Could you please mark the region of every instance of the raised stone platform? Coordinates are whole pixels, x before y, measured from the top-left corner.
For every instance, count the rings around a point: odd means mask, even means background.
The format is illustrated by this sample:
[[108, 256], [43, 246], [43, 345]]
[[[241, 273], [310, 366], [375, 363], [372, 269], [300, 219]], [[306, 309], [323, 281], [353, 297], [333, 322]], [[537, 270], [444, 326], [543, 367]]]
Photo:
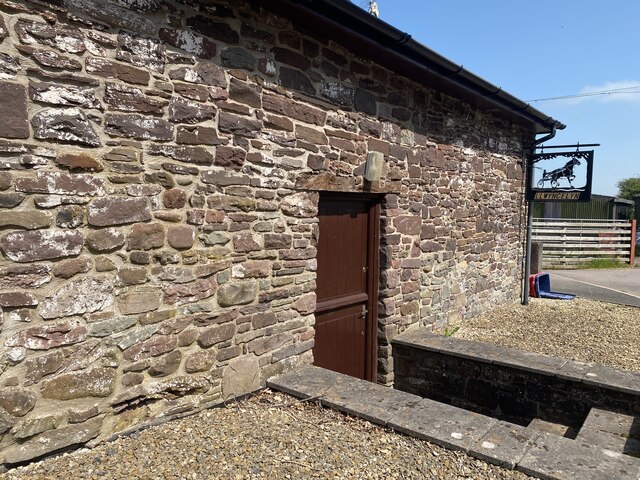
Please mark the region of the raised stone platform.
[[317, 399], [325, 406], [377, 423], [414, 437], [421, 438], [448, 448], [460, 450], [480, 459], [509, 468], [517, 469], [527, 474], [545, 479], [572, 479], [591, 480], [630, 479], [637, 480], [640, 476], [640, 459], [622, 453], [583, 439], [575, 440], [511, 423], [456, 407], [312, 366], [307, 366], [270, 379], [268, 386], [300, 398]]

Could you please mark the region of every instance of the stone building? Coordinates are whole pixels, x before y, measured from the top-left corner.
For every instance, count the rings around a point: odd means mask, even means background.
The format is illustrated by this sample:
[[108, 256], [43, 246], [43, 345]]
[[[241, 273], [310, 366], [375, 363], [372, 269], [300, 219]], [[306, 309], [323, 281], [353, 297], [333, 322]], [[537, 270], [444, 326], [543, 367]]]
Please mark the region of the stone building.
[[[356, 375], [390, 385], [394, 379], [389, 340], [412, 324], [440, 324], [476, 314], [484, 308], [513, 299], [519, 293], [523, 208], [523, 147], [560, 124], [429, 50], [345, 0], [310, 1], [188, 0], [0, 0], [0, 342], [0, 463], [11, 466], [71, 445], [91, 444], [155, 420], [191, 412], [258, 389], [268, 377], [312, 360], [332, 368], [337, 357]], [[382, 173], [365, 182], [364, 174], [382, 157]]]

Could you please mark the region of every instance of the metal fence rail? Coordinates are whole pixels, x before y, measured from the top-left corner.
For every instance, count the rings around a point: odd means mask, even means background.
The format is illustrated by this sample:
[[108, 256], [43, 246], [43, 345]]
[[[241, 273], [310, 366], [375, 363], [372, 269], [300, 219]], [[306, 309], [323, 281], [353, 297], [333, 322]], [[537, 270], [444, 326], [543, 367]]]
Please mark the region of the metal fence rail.
[[636, 221], [616, 220], [550, 219], [533, 218], [533, 234], [532, 241], [543, 242], [543, 268], [564, 267], [575, 267], [582, 263], [598, 259], [614, 259], [632, 264], [634, 260], [635, 235]]

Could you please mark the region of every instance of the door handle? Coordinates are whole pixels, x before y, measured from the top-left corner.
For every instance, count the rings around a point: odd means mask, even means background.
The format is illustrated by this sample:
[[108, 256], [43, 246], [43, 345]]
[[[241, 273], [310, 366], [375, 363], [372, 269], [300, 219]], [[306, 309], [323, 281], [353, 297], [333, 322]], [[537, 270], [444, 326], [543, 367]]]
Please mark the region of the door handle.
[[366, 318], [366, 317], [368, 313], [368, 309], [363, 304], [362, 309], [362, 313], [361, 311], [362, 318]]

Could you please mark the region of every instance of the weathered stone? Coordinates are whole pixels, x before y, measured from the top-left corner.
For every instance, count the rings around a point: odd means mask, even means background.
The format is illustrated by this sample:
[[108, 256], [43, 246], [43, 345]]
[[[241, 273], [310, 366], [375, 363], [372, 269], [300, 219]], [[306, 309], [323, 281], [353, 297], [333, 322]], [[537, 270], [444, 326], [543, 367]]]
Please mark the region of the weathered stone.
[[292, 243], [292, 239], [291, 235], [285, 234], [264, 234], [264, 243], [265, 249], [286, 249], [291, 248]]
[[57, 415], [42, 415], [44, 416], [32, 417], [23, 420], [16, 424], [12, 430], [14, 437], [19, 439], [23, 439], [57, 428], [61, 421], [61, 417]]
[[2, 292], [0, 295], [0, 307], [7, 308], [23, 307], [32, 306], [36, 306], [38, 303], [36, 296], [32, 293], [26, 292]]
[[316, 304], [316, 293], [309, 293], [302, 296], [298, 299], [292, 304], [292, 308], [302, 315], [307, 315], [311, 314], [315, 312]]
[[115, 270], [116, 268], [114, 261], [107, 257], [103, 256], [96, 256], [95, 259], [95, 268], [97, 272], [106, 272]]
[[124, 267], [119, 270], [116, 279], [116, 284], [120, 286], [128, 286], [146, 283], [148, 279], [147, 269], [143, 267]]
[[199, 15], [197, 15], [186, 19], [186, 26], [195, 31], [203, 35], [228, 44], [235, 44], [239, 42], [239, 34], [226, 23], [212, 21], [210, 17]]
[[77, 320], [65, 320], [26, 329], [13, 335], [5, 340], [4, 345], [7, 347], [24, 347], [31, 350], [44, 350], [72, 344], [84, 341], [87, 336], [87, 328]]
[[118, 297], [118, 306], [121, 313], [126, 315], [131, 314], [135, 314], [147, 312], [159, 309], [161, 298], [161, 292], [158, 288], [148, 287], [139, 287], [135, 290], [132, 290]]
[[83, 237], [80, 232], [70, 231], [46, 230], [38, 230], [40, 231], [18, 232], [12, 232], [5, 235], [0, 239], [0, 250], [11, 260], [22, 263], [66, 257], [78, 255], [82, 249], [83, 243]]
[[70, 424], [82, 423], [96, 416], [100, 413], [98, 405], [92, 405], [94, 406], [78, 409], [73, 409], [68, 411], [68, 420]]
[[99, 434], [102, 423], [102, 418], [96, 418], [87, 422], [63, 427], [40, 434], [24, 442], [10, 446], [3, 451], [4, 461], [9, 464], [14, 464], [24, 462], [45, 455], [72, 445], [83, 444], [95, 437]]
[[265, 93], [263, 96], [263, 107], [267, 110], [282, 114], [293, 119], [317, 125], [324, 125], [326, 118], [326, 113], [320, 109], [306, 105], [301, 102], [278, 95]]
[[222, 65], [226, 67], [248, 70], [252, 71], [256, 69], [257, 65], [257, 60], [249, 51], [241, 47], [233, 47], [226, 47], [221, 50], [220, 57]]
[[90, 108], [101, 108], [100, 102], [95, 96], [95, 88], [90, 86], [67, 85], [59, 83], [46, 82], [42, 82], [32, 79], [29, 84], [29, 95], [32, 100], [44, 103], [66, 106]]
[[127, 240], [127, 250], [148, 250], [157, 248], [161, 248], [164, 244], [165, 231], [163, 225], [156, 223], [150, 224], [135, 224], [132, 228]]
[[162, 42], [156, 39], [126, 32], [120, 32], [118, 36], [119, 47], [116, 53], [116, 59], [124, 61], [140, 67], [153, 70], [157, 72], [162, 73], [164, 69], [166, 48]]
[[262, 121], [249, 118], [245, 116], [235, 115], [226, 111], [220, 113], [219, 124], [219, 128], [221, 132], [230, 133], [241, 136], [255, 137], [260, 131], [262, 127]]
[[0, 216], [0, 227], [12, 227], [26, 229], [30, 230], [44, 228], [51, 225], [51, 218], [49, 214], [38, 211], [11, 211], [5, 212]]
[[154, 98], [143, 93], [141, 89], [124, 85], [112, 83], [107, 83], [105, 88], [104, 101], [111, 109], [128, 112], [138, 112], [151, 114], [158, 113], [162, 113], [164, 108], [168, 103], [166, 100]]
[[201, 58], [208, 59], [215, 57], [217, 49], [216, 44], [205, 37], [194, 33], [188, 29], [179, 30], [166, 28], [159, 29], [159, 35], [162, 40], [171, 45], [193, 54]]
[[253, 356], [245, 356], [232, 360], [228, 366], [223, 370], [222, 387], [223, 399], [237, 398], [260, 389], [263, 385], [264, 381], [261, 377], [259, 362], [257, 358]]
[[13, 183], [13, 177], [11, 173], [6, 171], [1, 171], [0, 174], [0, 191], [4, 191], [10, 189]]
[[200, 103], [178, 97], [173, 97], [169, 105], [169, 117], [172, 122], [181, 123], [194, 124], [213, 119], [216, 111], [213, 106]]
[[195, 373], [209, 370], [215, 364], [217, 352], [214, 350], [209, 350], [197, 351], [188, 355], [185, 359], [184, 369], [186, 373]]
[[394, 218], [393, 223], [397, 231], [400, 233], [408, 235], [420, 235], [421, 231], [422, 224], [422, 220], [420, 216], [401, 216]]
[[280, 83], [285, 87], [304, 92], [310, 95], [316, 95], [316, 90], [313, 84], [307, 75], [298, 70], [284, 67], [280, 67]]
[[208, 127], [198, 126], [178, 126], [176, 140], [178, 144], [197, 145], [217, 145], [226, 144], [228, 140], [218, 137], [216, 129]]
[[208, 62], [199, 62], [196, 67], [181, 67], [170, 71], [168, 76], [172, 79], [193, 83], [225, 88], [227, 87], [227, 82], [224, 69], [214, 63]]
[[90, 225], [99, 227], [148, 221], [152, 218], [148, 202], [145, 198], [110, 197], [96, 199], [88, 206], [88, 221]]
[[200, 179], [203, 183], [216, 185], [218, 186], [241, 185], [249, 185], [250, 181], [250, 177], [238, 173], [226, 171], [208, 171], [202, 172]]
[[0, 391], [0, 407], [13, 416], [22, 417], [34, 408], [36, 401], [35, 395], [30, 391], [17, 388], [5, 388]]
[[162, 355], [171, 351], [174, 350], [177, 345], [177, 340], [175, 336], [156, 335], [145, 341], [134, 345], [124, 351], [123, 356], [126, 360], [133, 361], [137, 361], [143, 359]]
[[107, 397], [112, 393], [115, 387], [116, 370], [111, 368], [102, 368], [98, 367], [87, 370], [64, 373], [58, 375], [41, 383], [40, 390], [43, 397], [56, 400], [69, 400], [90, 397]]
[[130, 66], [117, 63], [107, 59], [101, 58], [89, 57], [86, 61], [86, 69], [87, 73], [92, 73], [107, 78], [116, 79], [135, 84], [147, 85], [151, 76], [147, 71]]
[[308, 141], [317, 145], [326, 145], [328, 142], [327, 136], [325, 135], [324, 131], [311, 128], [300, 125], [297, 125], [295, 130], [296, 138]]
[[216, 293], [217, 285], [214, 275], [207, 279], [201, 279], [185, 284], [172, 284], [165, 287], [164, 292], [164, 302], [168, 304], [181, 304], [195, 302], [212, 296]]
[[234, 78], [232, 78], [230, 83], [229, 98], [234, 101], [248, 105], [254, 108], [260, 108], [262, 103], [261, 100], [261, 88], [257, 85], [251, 85]]
[[81, 53], [86, 50], [81, 33], [77, 29], [60, 24], [52, 26], [46, 23], [31, 21], [24, 19], [19, 19], [15, 27], [15, 31], [23, 44], [43, 44], [56, 47], [60, 50], [71, 53]]
[[82, 64], [78, 61], [70, 57], [58, 53], [52, 50], [35, 50], [31, 53], [31, 57], [40, 65], [47, 67], [70, 70], [82, 70]]
[[157, 333], [160, 328], [160, 325], [147, 325], [135, 329], [120, 339], [117, 345], [120, 350], [124, 350], [134, 345], [146, 340], [156, 333]]
[[[311, 60], [306, 56], [300, 53], [293, 51], [289, 49], [278, 47], [272, 49], [275, 60], [282, 63], [293, 66], [301, 70], [305, 71], [309, 69], [311, 65]], [[282, 74], [282, 68], [281, 71]]]
[[135, 317], [121, 316], [123, 317], [111, 318], [100, 322], [92, 323], [90, 327], [89, 335], [93, 337], [107, 337], [125, 330], [135, 325], [137, 321]]
[[73, 281], [58, 290], [43, 301], [39, 312], [42, 317], [46, 319], [82, 314], [104, 310], [113, 304], [113, 298], [112, 294], [113, 288], [111, 282], [108, 278], [100, 277], [86, 277]]
[[65, 195], [87, 196], [104, 195], [104, 180], [91, 175], [83, 174], [72, 174], [61, 172], [37, 172], [35, 178], [31, 177], [21, 177], [16, 179], [15, 186], [16, 191], [30, 193], [41, 193]]
[[258, 284], [252, 280], [250, 281], [225, 283], [219, 287], [217, 298], [218, 304], [222, 307], [227, 307], [235, 305], [241, 305], [250, 303], [254, 301], [256, 297], [258, 289]]
[[178, 349], [166, 355], [154, 362], [152, 364], [147, 371], [151, 377], [161, 377], [170, 375], [176, 372], [180, 366], [182, 358], [182, 354]]
[[212, 153], [207, 149], [203, 147], [185, 146], [159, 145], [153, 145], [153, 144], [148, 147], [148, 152], [150, 155], [167, 156], [179, 161], [191, 163], [198, 165], [211, 165], [214, 160]]
[[354, 105], [355, 89], [351, 87], [338, 82], [326, 82], [320, 92], [322, 96], [341, 106], [351, 107]]
[[27, 92], [25, 87], [18, 84], [7, 82], [0, 82], [0, 137], [25, 139], [29, 137], [29, 130], [27, 114]]
[[109, 24], [124, 28], [130, 31], [138, 32], [148, 34], [153, 34], [156, 29], [155, 24], [149, 19], [132, 11], [129, 4], [124, 8], [112, 3], [101, 4], [101, 3], [87, 2], [83, 0], [66, 0], [67, 5], [71, 6], [75, 9], [85, 14], [90, 18], [101, 20]]
[[18, 73], [21, 69], [20, 64], [18, 58], [8, 54], [0, 52], [0, 79], [15, 79]]
[[377, 115], [377, 102], [376, 98], [374, 94], [366, 90], [361, 89], [357, 89], [355, 93], [354, 100], [354, 105], [356, 110], [373, 116]]
[[114, 228], [105, 228], [107, 229], [95, 230], [90, 232], [86, 239], [87, 246], [94, 252], [105, 252], [118, 249], [124, 245], [125, 241], [125, 237], [122, 232]]
[[178, 188], [174, 188], [169, 190], [165, 190], [163, 194], [163, 203], [165, 208], [178, 209], [184, 207], [186, 203], [187, 195], [185, 191]]
[[25, 195], [18, 193], [2, 193], [0, 196], [0, 208], [13, 208], [19, 205], [24, 201]]
[[154, 172], [152, 173], [145, 173], [144, 178], [144, 182], [155, 184], [165, 188], [172, 188], [175, 184], [173, 177], [169, 173], [165, 172]]
[[203, 329], [198, 339], [198, 344], [203, 348], [208, 348], [222, 342], [230, 340], [235, 335], [236, 329], [235, 324], [231, 323], [213, 326], [205, 329]]
[[242, 233], [234, 236], [233, 240], [234, 250], [237, 252], [245, 253], [247, 252], [256, 251], [261, 249], [260, 245], [257, 243], [251, 233]]
[[107, 114], [105, 117], [105, 132], [110, 135], [141, 140], [147, 140], [168, 141], [173, 139], [174, 133], [174, 126], [166, 120], [156, 118], [152, 118], [137, 114]]
[[281, 333], [279, 334], [275, 334], [252, 340], [247, 345], [247, 351], [259, 356], [272, 351], [282, 346], [291, 340], [292, 337], [290, 333]]
[[179, 82], [173, 82], [174, 92], [184, 97], [202, 102], [206, 102], [209, 98], [210, 94], [209, 87], [204, 85], [199, 85], [187, 83]]
[[41, 140], [56, 140], [66, 143], [75, 143], [91, 147], [96, 147], [102, 144], [84, 111], [77, 108], [69, 108], [61, 109], [47, 108], [34, 115], [31, 122], [34, 129], [34, 137]]
[[15, 288], [36, 288], [50, 281], [51, 277], [50, 272], [52, 268], [48, 265], [9, 265], [11, 266], [0, 267], [0, 288], [4, 289]]
[[237, 170], [241, 168], [244, 163], [246, 156], [246, 151], [240, 148], [228, 147], [221, 146], [216, 148], [215, 164], [222, 167]]
[[67, 279], [72, 277], [80, 273], [86, 273], [93, 267], [93, 263], [90, 257], [80, 257], [79, 258], [64, 260], [54, 264], [52, 271], [55, 277]]
[[318, 197], [317, 193], [297, 193], [288, 196], [283, 199], [280, 204], [280, 208], [284, 214], [291, 216], [305, 218], [317, 216], [317, 207]]
[[77, 228], [86, 224], [85, 208], [81, 206], [75, 205], [71, 205], [59, 209], [56, 215], [56, 225], [61, 228]]
[[193, 246], [196, 232], [194, 228], [188, 225], [173, 225], [168, 227], [167, 240], [170, 246], [176, 249], [188, 249]]
[[73, 172], [78, 171], [87, 171], [100, 172], [104, 169], [101, 163], [93, 157], [84, 153], [76, 153], [72, 154], [67, 153], [57, 156], [54, 160], [57, 166], [68, 169]]

